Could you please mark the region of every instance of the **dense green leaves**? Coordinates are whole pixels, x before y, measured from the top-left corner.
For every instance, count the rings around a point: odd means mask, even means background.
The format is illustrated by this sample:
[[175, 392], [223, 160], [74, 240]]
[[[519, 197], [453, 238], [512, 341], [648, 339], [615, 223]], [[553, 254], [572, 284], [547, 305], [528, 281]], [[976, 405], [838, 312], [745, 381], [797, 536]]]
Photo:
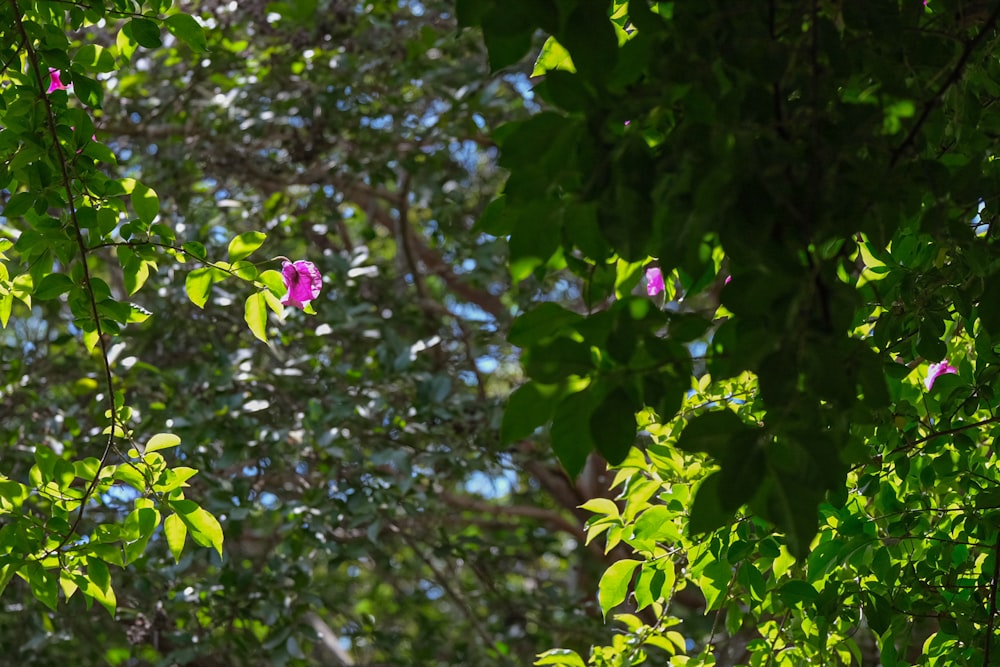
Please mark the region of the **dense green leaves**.
[[[995, 202], [997, 167], [991, 137], [999, 121], [991, 103], [1000, 71], [988, 54], [998, 30], [996, 11], [962, 14], [941, 3], [833, 6], [780, 2], [734, 8], [726, 3], [570, 2], [523, 14], [522, 39], [539, 30], [547, 36], [534, 59], [542, 113], [497, 131], [501, 164], [510, 170], [501, 205], [488, 208], [483, 228], [509, 236], [511, 276], [526, 286], [570, 273], [580, 282], [575, 309], [543, 302], [520, 317], [510, 339], [523, 348], [522, 365], [530, 379], [576, 389], [552, 411], [552, 446], [570, 474], [579, 474], [594, 450], [617, 466], [618, 509], [590, 522], [590, 539], [603, 534], [610, 550], [625, 541], [644, 559], [634, 586], [637, 607], [677, 603], [674, 594], [654, 584], [654, 566], [671, 553], [684, 561], [688, 580], [720, 615], [708, 630], [684, 621], [696, 647], [683, 664], [798, 664], [834, 658], [844, 664], [984, 664], [996, 660], [996, 611], [986, 598], [968, 595], [967, 584], [995, 594], [997, 581], [989, 566], [999, 527], [978, 515], [973, 494], [989, 507], [1000, 480], [992, 461], [997, 353]], [[515, 22], [499, 23], [492, 2], [464, 2], [463, 22], [481, 27], [489, 53], [506, 65], [520, 51]], [[664, 621], [624, 621], [630, 642], [592, 648], [588, 664], [633, 664], [658, 659], [638, 648]], [[519, 399], [508, 404], [505, 422], [535, 429], [546, 412]], [[624, 565], [612, 566], [602, 602], [623, 602]], [[844, 610], [861, 604], [871, 616], [871, 633]], [[709, 650], [723, 631], [741, 651]], [[571, 664], [574, 655], [550, 653], [543, 664]], [[923, 629], [912, 618], [936, 618]], [[588, 420], [586, 432], [569, 415]]]

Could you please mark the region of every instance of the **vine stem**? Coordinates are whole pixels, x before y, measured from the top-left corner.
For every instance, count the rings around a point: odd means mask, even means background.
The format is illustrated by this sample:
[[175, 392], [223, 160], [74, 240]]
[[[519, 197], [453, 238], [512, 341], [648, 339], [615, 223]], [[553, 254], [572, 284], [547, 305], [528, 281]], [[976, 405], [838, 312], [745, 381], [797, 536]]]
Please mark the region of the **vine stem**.
[[17, 0], [10, 0], [17, 29], [20, 34], [28, 61], [37, 82], [46, 113], [46, 120], [60, 170], [62, 182], [67, 198], [68, 213], [73, 227], [81, 259], [85, 288], [94, 322], [103, 364], [111, 423], [109, 428], [108, 439], [93, 477], [80, 499], [80, 506], [74, 521], [58, 545], [45, 551], [42, 558], [58, 553], [70, 540], [82, 521], [87, 503], [97, 487], [100, 475], [115, 444], [115, 428], [117, 420], [114, 390], [114, 381], [109, 358], [107, 341], [101, 324], [98, 306], [92, 285], [88, 261], [88, 248], [76, 212], [70, 174], [65, 154], [59, 141], [55, 117], [33, 44], [24, 26], [22, 13]]

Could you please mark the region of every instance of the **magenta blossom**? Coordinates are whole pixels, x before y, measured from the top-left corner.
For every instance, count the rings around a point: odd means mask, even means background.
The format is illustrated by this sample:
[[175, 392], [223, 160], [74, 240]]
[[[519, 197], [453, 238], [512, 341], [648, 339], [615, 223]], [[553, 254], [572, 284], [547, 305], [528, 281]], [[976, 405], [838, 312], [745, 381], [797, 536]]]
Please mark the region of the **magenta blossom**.
[[664, 280], [661, 269], [653, 267], [646, 270], [647, 290], [647, 294], [652, 297], [657, 295], [665, 290]]
[[47, 91], [50, 94], [57, 90], [65, 90], [69, 87], [62, 83], [60, 77], [60, 71], [55, 68], [49, 68], [50, 76], [50, 85]]
[[925, 380], [925, 385], [928, 391], [930, 390], [938, 377], [945, 374], [957, 374], [958, 370], [949, 364], [948, 360], [944, 360], [938, 363], [931, 364], [928, 370], [928, 374]]
[[288, 291], [285, 297], [280, 301], [283, 305], [302, 308], [311, 301], [317, 298], [320, 292], [322, 284], [322, 277], [316, 266], [311, 262], [303, 260], [293, 262], [285, 260], [282, 266], [282, 275], [283, 281]]

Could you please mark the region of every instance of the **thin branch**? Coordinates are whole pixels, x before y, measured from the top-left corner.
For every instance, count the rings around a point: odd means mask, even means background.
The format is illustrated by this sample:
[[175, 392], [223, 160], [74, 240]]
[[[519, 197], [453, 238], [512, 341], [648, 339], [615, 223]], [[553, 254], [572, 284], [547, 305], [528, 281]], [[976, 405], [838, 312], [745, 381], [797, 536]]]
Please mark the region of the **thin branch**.
[[733, 574], [722, 599], [720, 606], [713, 621], [709, 639], [706, 646], [710, 651], [713, 647], [719, 621], [726, 611], [722, 605], [729, 601], [732, 589], [736, 582], [741, 565], [740, 563], [737, 563], [733, 571]]
[[950, 435], [1000, 421], [1000, 417], [995, 416], [970, 424], [966, 424], [949, 429], [932, 433], [900, 446], [890, 451], [888, 457], [903, 451], [908, 451], [928, 441], [940, 436]]
[[68, 532], [56, 547], [46, 551], [46, 556], [59, 552], [69, 541], [81, 523], [87, 502], [99, 483], [100, 475], [115, 444], [115, 429], [117, 421], [114, 390], [114, 382], [108, 350], [108, 343], [105, 337], [88, 265], [88, 249], [74, 204], [74, 195], [66, 156], [59, 141], [55, 116], [49, 99], [36, 52], [24, 26], [21, 10], [16, 0], [10, 0], [17, 28], [21, 35], [22, 41], [30, 66], [34, 73], [45, 109], [48, 129], [51, 136], [60, 171], [62, 182], [67, 198], [68, 213], [72, 222], [81, 259], [83, 278], [103, 363], [110, 420], [108, 439], [93, 477], [80, 500], [79, 511]]
[[412, 247], [412, 238], [410, 233], [408, 217], [409, 213], [409, 199], [411, 175], [408, 170], [404, 170], [404, 174], [400, 177], [400, 202], [398, 206], [398, 213], [396, 231], [398, 242], [401, 246], [406, 263], [413, 280], [417, 292], [422, 301], [427, 299], [427, 292], [420, 269], [415, 259]]
[[430, 570], [439, 584], [445, 592], [464, 613], [484, 642], [484, 646], [491, 647], [495, 644], [495, 640], [489, 634], [483, 626], [479, 618], [468, 605], [462, 596], [451, 587], [450, 580], [432, 561], [406, 532], [401, 530], [399, 534], [402, 539], [426, 565]]
[[789, 617], [791, 610], [786, 610], [773, 640], [770, 645], [770, 648], [768, 656], [768, 660], [765, 667], [771, 667], [776, 653], [776, 648], [777, 642], [780, 637], [786, 623]]
[[890, 161], [890, 168], [894, 167], [899, 161], [905, 151], [911, 147], [930, 114], [938, 105], [947, 91], [959, 81], [973, 52], [985, 38], [988, 33], [992, 32], [997, 22], [1000, 18], [1000, 2], [995, 7], [983, 26], [974, 38], [965, 43], [964, 49], [952, 71], [933, 96], [924, 103], [921, 113], [900, 145], [893, 151]]

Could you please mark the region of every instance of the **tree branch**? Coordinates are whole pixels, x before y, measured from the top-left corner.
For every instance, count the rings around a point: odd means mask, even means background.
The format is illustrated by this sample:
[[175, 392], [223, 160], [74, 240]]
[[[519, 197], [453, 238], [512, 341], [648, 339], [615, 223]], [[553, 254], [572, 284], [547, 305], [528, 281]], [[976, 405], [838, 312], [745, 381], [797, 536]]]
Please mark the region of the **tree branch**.
[[557, 512], [540, 507], [516, 505], [503, 505], [492, 503], [466, 496], [458, 496], [446, 491], [437, 494], [443, 501], [459, 509], [490, 514], [496, 516], [515, 516], [536, 519], [547, 524], [557, 530], [570, 534], [582, 545], [585, 541], [586, 536], [582, 527], [571, 522]]

